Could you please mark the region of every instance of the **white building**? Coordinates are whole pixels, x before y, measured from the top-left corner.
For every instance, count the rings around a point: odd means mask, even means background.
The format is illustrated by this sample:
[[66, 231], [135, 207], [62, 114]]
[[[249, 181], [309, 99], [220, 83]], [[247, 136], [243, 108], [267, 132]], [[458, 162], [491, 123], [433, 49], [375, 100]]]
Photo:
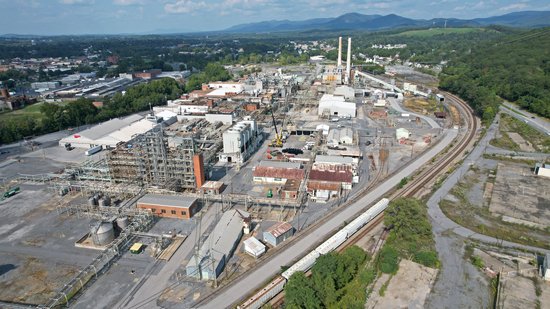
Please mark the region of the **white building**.
[[239, 94], [243, 92], [244, 90], [244, 85], [240, 83], [230, 82], [216, 82], [212, 83], [208, 83], [208, 88], [213, 90], [208, 93], [208, 96], [226, 96], [232, 94]]
[[266, 252], [266, 246], [259, 241], [259, 240], [254, 237], [250, 237], [244, 241], [243, 242], [245, 252], [256, 258], [260, 257], [262, 255]]
[[134, 136], [145, 133], [159, 125], [159, 118], [156, 117], [144, 119], [139, 115], [134, 115], [123, 118], [116, 118], [105, 122], [83, 131], [71, 135], [60, 140], [59, 145], [62, 146], [69, 142], [72, 147], [85, 148], [85, 149], [100, 145], [104, 148], [114, 148], [119, 142], [126, 142], [132, 139]]
[[408, 138], [410, 137], [411, 133], [410, 131], [404, 128], [399, 128], [397, 129], [396, 130], [396, 139], [399, 140], [403, 138], [407, 139]]
[[330, 130], [327, 139], [327, 144], [331, 145], [336, 146], [340, 144], [346, 145], [350, 145], [354, 144], [354, 136], [353, 131], [352, 129], [348, 127], [343, 127], [345, 128], [334, 129]]
[[334, 95], [337, 96], [342, 96], [346, 99], [344, 100], [353, 100], [355, 97], [355, 90], [351, 87], [347, 86], [343, 85], [345, 86], [340, 86], [335, 88]]
[[257, 124], [254, 120], [245, 120], [237, 123], [232, 127], [223, 133], [223, 153], [221, 153], [219, 158], [221, 162], [234, 162], [243, 163], [256, 151], [262, 140], [262, 133]]
[[336, 116], [347, 116], [356, 117], [356, 104], [352, 102], [346, 102], [344, 96], [337, 96], [328, 94], [324, 94], [321, 98], [319, 103], [318, 112], [319, 116], [323, 115]]

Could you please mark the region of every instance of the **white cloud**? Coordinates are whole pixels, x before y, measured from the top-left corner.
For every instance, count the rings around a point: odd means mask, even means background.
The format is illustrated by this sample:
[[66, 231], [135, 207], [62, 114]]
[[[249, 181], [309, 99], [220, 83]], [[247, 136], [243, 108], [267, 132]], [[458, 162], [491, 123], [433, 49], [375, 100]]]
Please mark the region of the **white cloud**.
[[516, 4], [511, 4], [507, 6], [503, 7], [502, 7], [498, 10], [503, 11], [510, 11], [523, 9], [527, 7], [528, 5], [525, 3], [514, 3]]
[[165, 12], [174, 14], [183, 13], [190, 13], [200, 9], [208, 7], [207, 6], [207, 5], [204, 1], [196, 2], [195, 2], [191, 0], [179, 0], [174, 3], [169, 3], [165, 4], [164, 8]]
[[113, 0], [113, 3], [117, 5], [129, 5], [140, 4], [144, 4], [144, 0]]

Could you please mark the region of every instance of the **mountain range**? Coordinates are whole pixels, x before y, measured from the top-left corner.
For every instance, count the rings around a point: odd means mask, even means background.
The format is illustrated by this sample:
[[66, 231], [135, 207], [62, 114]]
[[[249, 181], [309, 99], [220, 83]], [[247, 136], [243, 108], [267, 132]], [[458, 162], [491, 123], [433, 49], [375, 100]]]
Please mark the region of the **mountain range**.
[[498, 25], [514, 27], [533, 28], [550, 26], [550, 11], [521, 11], [493, 17], [469, 19], [443, 18], [437, 18], [428, 20], [407, 18], [395, 14], [383, 15], [366, 15], [358, 13], [349, 13], [333, 18], [321, 18], [298, 21], [282, 20], [275, 20], [235, 25], [223, 31], [227, 32], [242, 33], [284, 32], [289, 31], [330, 30], [371, 30], [371, 31], [401, 28], [424, 27], [436, 26], [441, 27], [447, 26], [448, 27], [478, 27], [492, 25]]

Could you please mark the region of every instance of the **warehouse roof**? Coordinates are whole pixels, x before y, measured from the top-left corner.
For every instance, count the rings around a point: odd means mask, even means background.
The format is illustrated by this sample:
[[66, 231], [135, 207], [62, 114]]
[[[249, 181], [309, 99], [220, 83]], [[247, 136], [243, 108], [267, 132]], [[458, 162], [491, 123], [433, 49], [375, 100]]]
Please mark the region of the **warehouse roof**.
[[342, 182], [351, 183], [353, 179], [353, 175], [351, 171], [339, 171], [317, 170], [311, 170], [309, 176], [310, 180], [318, 181], [337, 182]]
[[265, 232], [268, 233], [272, 234], [274, 237], [278, 237], [284, 234], [290, 230], [293, 229], [292, 225], [286, 222], [280, 222], [275, 224], [266, 230]]
[[198, 199], [194, 197], [183, 196], [179, 195], [165, 195], [147, 194], [138, 200], [138, 204], [150, 204], [171, 207], [175, 207], [188, 208], [192, 206]]
[[292, 162], [272, 161], [260, 161], [257, 167], [266, 167], [277, 168], [296, 169], [300, 169], [301, 167], [301, 163]]
[[315, 163], [334, 164], [352, 164], [354, 163], [353, 158], [347, 157], [337, 156], [321, 155], [317, 155], [315, 159]]
[[243, 244], [255, 253], [260, 253], [264, 251], [265, 251], [266, 247], [265, 245], [261, 243], [258, 239], [254, 237], [251, 237], [243, 241]]
[[[223, 214], [219, 221], [201, 247], [199, 252], [201, 264], [210, 264], [210, 257], [213, 257], [216, 262], [229, 258], [231, 254], [235, 244], [239, 239], [241, 235], [244, 221], [243, 216], [249, 216], [249, 213], [244, 211], [230, 210]], [[186, 267], [194, 267], [197, 263], [195, 258], [191, 258]]]
[[253, 174], [254, 177], [268, 177], [272, 178], [291, 179], [303, 179], [305, 174], [303, 169], [295, 168], [279, 168], [271, 167], [257, 166], [254, 171]]

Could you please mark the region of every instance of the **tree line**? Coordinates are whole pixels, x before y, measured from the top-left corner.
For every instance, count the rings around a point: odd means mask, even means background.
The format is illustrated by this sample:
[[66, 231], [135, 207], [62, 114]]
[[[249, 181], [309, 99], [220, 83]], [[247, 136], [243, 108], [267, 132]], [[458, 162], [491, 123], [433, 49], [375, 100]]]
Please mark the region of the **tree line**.
[[29, 116], [13, 117], [6, 115], [0, 124], [0, 144], [15, 142], [25, 137], [47, 133], [72, 127], [95, 123], [145, 110], [152, 106], [156, 106], [164, 104], [169, 100], [178, 98], [183, 92], [182, 86], [172, 79], [166, 78], [127, 88], [125, 94], [119, 93], [110, 98], [104, 98], [103, 107], [98, 108], [92, 104], [92, 100], [84, 98], [65, 104], [43, 103], [40, 108], [41, 116], [38, 118]]
[[511, 35], [488, 42], [478, 44], [471, 52], [450, 62], [440, 75], [440, 87], [460, 96], [468, 102], [485, 121], [491, 120], [496, 115], [501, 98], [516, 103], [527, 110], [545, 117], [550, 117], [550, 27]]

